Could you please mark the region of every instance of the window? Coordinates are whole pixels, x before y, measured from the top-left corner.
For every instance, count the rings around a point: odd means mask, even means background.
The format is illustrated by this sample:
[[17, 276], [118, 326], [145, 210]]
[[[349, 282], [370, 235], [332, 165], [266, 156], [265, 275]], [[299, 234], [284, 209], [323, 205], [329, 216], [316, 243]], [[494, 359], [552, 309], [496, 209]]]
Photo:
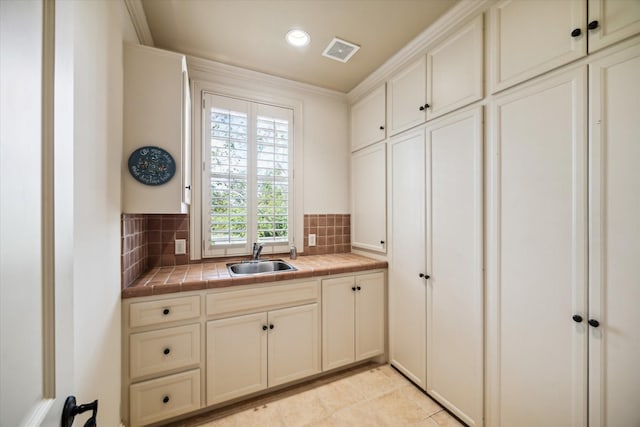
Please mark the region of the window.
[[264, 253], [286, 252], [292, 240], [292, 205], [293, 113], [290, 109], [205, 93], [204, 100], [205, 115], [204, 122], [205, 126], [203, 174], [203, 256], [224, 256], [250, 253], [252, 243], [256, 241], [264, 245]]

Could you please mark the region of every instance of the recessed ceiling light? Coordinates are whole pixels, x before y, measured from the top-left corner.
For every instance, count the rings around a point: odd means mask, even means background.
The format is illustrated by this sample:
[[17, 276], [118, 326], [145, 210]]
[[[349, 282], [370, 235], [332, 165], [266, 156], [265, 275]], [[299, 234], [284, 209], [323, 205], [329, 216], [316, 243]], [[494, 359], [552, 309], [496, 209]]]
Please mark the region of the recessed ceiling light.
[[310, 37], [308, 33], [300, 29], [292, 29], [287, 32], [285, 39], [290, 45], [298, 47], [302, 47], [308, 45], [310, 41]]

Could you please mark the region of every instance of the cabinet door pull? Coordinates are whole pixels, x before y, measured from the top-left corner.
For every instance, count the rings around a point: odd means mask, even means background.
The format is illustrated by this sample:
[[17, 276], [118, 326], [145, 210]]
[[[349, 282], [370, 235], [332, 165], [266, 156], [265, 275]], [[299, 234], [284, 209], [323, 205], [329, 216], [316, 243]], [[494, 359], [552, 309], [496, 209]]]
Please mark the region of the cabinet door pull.
[[384, 239], [383, 241], [382, 239], [380, 242], [381, 245], [384, 245], [385, 243]]
[[582, 33], [581, 29], [577, 28], [571, 32], [571, 36], [575, 38], [580, 36]]
[[598, 327], [600, 325], [599, 321], [598, 321], [594, 319], [590, 319], [588, 322], [590, 326], [594, 327]]
[[583, 320], [582, 316], [575, 314], [577, 315], [573, 315], [572, 318], [576, 323], [581, 323]]
[[274, 325], [272, 324], [270, 324], [269, 327], [269, 329], [273, 330], [274, 329]]
[[165, 395], [162, 400], [163, 403], [165, 404], [169, 403], [170, 399], [169, 396]]
[[380, 130], [384, 130], [385, 129], [384, 126], [380, 126], [379, 128]]
[[361, 287], [359, 286], [356, 287], [357, 291], [361, 291]]
[[165, 355], [169, 355], [171, 351], [170, 348], [166, 348], [163, 350], [163, 354]]
[[262, 328], [263, 331], [266, 331], [268, 329], [267, 325], [263, 325]]
[[191, 188], [190, 184], [189, 186], [185, 186], [185, 190], [186, 189], [190, 190]]
[[356, 287], [354, 285], [351, 289], [353, 289], [351, 290], [355, 292], [356, 291]]
[[164, 308], [162, 313], [163, 313], [164, 316], [166, 316], [170, 314], [170, 309], [168, 308]]
[[426, 274], [422, 273], [419, 273], [419, 277], [422, 278], [424, 278], [426, 280], [430, 278], [430, 276]]
[[419, 109], [420, 111], [424, 111], [425, 109], [425, 107], [424, 106], [420, 106]]
[[424, 105], [424, 109], [428, 109], [430, 106], [431, 105], [427, 103]]
[[599, 21], [595, 20], [589, 23], [587, 27], [590, 30], [594, 30], [598, 28], [599, 26]]

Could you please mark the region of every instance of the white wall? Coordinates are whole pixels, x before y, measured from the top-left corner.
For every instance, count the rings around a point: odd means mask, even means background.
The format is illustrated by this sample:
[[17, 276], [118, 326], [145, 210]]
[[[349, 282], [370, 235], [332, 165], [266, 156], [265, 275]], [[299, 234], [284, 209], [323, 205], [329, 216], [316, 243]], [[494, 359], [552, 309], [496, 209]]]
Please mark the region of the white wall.
[[73, 157], [73, 195], [74, 239], [73, 260], [74, 314], [74, 362], [75, 393], [79, 403], [100, 399], [98, 425], [107, 427], [120, 425], [121, 348], [120, 220], [121, 186], [123, 86], [122, 45], [123, 40], [138, 42], [123, 1], [100, 0], [96, 1], [70, 1], [73, 11], [67, 24], [73, 26], [74, 51], [73, 56]]

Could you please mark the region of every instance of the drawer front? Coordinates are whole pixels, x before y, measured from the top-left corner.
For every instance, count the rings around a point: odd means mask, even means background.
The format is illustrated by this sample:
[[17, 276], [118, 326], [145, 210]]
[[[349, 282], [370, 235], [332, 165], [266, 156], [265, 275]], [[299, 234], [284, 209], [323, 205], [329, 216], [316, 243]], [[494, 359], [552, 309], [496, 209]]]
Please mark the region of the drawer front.
[[130, 417], [132, 426], [138, 426], [145, 425], [196, 410], [200, 408], [200, 369], [135, 384], [130, 386]]
[[157, 324], [162, 324], [182, 320], [197, 318], [200, 316], [200, 295], [190, 296], [144, 302], [132, 303], [129, 308], [130, 319], [128, 325], [132, 328]]
[[217, 317], [262, 311], [285, 306], [309, 303], [318, 302], [320, 298], [320, 288], [318, 280], [313, 280], [300, 283], [279, 285], [274, 286], [236, 291], [223, 292], [207, 295], [206, 304], [207, 315]]
[[174, 369], [192, 366], [200, 363], [200, 324], [194, 324], [185, 326], [170, 328], [154, 331], [134, 334], [130, 335], [130, 377], [134, 379], [142, 376], [170, 371]]

